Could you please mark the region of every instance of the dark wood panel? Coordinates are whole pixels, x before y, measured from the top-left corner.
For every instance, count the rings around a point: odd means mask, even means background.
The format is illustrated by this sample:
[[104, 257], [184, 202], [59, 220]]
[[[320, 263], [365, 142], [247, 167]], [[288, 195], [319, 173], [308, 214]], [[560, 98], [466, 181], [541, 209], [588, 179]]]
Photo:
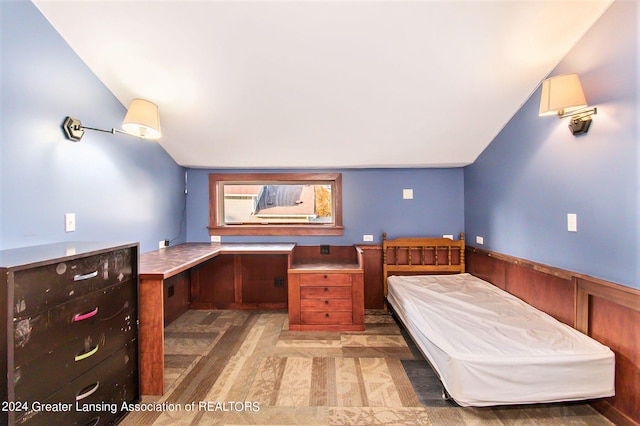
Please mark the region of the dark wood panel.
[[362, 249], [363, 255], [364, 283], [364, 305], [365, 309], [384, 309], [384, 303], [383, 277], [382, 260], [382, 249], [380, 245], [358, 246]]
[[140, 368], [140, 390], [143, 395], [163, 395], [164, 359], [164, 318], [162, 284], [162, 279], [140, 279], [139, 290], [139, 300], [144, 302], [139, 304]]
[[504, 261], [495, 258], [491, 258], [485, 254], [472, 250], [466, 249], [466, 263], [467, 271], [480, 278], [490, 282], [504, 290], [506, 289], [506, 272], [508, 264]]
[[192, 300], [194, 304], [200, 303], [219, 304], [231, 304], [235, 302], [234, 285], [234, 255], [220, 255], [192, 270], [191, 282], [192, 284]]
[[[287, 307], [287, 280], [288, 256], [277, 254], [229, 254], [219, 256], [192, 270], [191, 277], [191, 309], [229, 309], [233, 308], [244, 309], [282, 309]], [[280, 281], [284, 287], [276, 287], [276, 278]]]
[[[286, 306], [287, 300], [287, 281], [288, 257], [283, 255], [241, 255], [240, 262], [242, 289], [242, 303], [280, 303]], [[283, 287], [276, 287], [276, 280], [282, 282]]]
[[575, 289], [573, 281], [553, 276], [514, 264], [508, 264], [506, 270], [506, 291], [518, 297], [538, 309], [547, 313], [565, 324], [572, 326], [574, 325]]
[[187, 272], [183, 272], [179, 274], [164, 280], [163, 285], [164, 308], [165, 314], [164, 323], [165, 327], [171, 323], [189, 309], [190, 279], [190, 274]]
[[614, 408], [640, 423], [640, 312], [603, 299], [599, 297], [591, 296], [589, 314], [589, 335], [611, 348], [616, 353], [616, 396], [607, 400]]
[[467, 270], [474, 275], [487, 281], [501, 288], [568, 325], [574, 326], [575, 288], [572, 280], [564, 278], [566, 274], [549, 274], [538, 269], [524, 266], [519, 258], [509, 262], [505, 255], [499, 257], [477, 249], [467, 250]]
[[362, 273], [353, 274], [352, 279], [352, 300], [354, 301], [353, 306], [353, 325], [361, 325], [361, 330], [365, 330], [364, 310], [365, 310], [363, 301], [364, 299], [364, 277]]

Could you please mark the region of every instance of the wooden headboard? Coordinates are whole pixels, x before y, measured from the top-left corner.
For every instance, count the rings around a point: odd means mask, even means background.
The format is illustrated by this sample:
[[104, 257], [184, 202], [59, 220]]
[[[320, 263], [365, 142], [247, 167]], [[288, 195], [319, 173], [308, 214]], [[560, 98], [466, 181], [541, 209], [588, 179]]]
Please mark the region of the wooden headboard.
[[387, 234], [383, 233], [382, 237], [383, 259], [383, 272], [384, 296], [387, 296], [387, 277], [394, 274], [401, 275], [460, 273], [465, 273], [465, 250], [464, 233], [460, 233], [460, 240], [454, 240], [447, 238], [399, 238], [387, 241]]

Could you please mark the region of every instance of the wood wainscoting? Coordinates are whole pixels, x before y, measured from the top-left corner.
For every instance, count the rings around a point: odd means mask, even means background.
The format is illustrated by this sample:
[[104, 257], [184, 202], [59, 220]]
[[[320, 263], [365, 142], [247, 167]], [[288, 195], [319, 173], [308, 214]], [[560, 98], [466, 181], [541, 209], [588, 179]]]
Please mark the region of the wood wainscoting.
[[617, 425], [640, 425], [640, 291], [610, 282], [518, 258], [467, 246], [466, 255], [467, 271], [511, 293], [559, 320], [579, 330], [611, 348], [616, 356], [616, 396], [596, 401], [591, 404]]

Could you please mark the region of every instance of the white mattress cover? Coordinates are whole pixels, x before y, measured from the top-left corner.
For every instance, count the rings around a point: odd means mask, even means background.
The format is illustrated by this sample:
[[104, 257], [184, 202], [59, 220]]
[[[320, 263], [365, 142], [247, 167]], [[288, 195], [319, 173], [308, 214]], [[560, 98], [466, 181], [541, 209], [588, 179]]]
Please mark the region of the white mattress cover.
[[480, 406], [568, 401], [614, 396], [615, 356], [609, 348], [495, 286], [470, 274], [452, 275], [404, 276], [388, 276], [388, 300], [440, 377], [447, 392], [460, 406]]

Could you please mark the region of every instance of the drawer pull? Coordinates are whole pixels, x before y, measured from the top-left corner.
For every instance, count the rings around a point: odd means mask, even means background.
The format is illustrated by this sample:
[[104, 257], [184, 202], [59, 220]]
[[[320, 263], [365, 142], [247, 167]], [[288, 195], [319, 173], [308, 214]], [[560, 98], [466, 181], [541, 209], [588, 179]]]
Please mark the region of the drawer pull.
[[94, 348], [87, 352], [81, 353], [75, 356], [74, 360], [77, 362], [85, 359], [93, 355], [98, 351], [99, 347], [99, 345], [96, 345]]
[[74, 315], [73, 320], [73, 322], [77, 322], [85, 320], [90, 318], [94, 316], [98, 313], [98, 307], [97, 307], [93, 310], [85, 313], [79, 314]]
[[89, 279], [94, 278], [98, 276], [98, 271], [93, 271], [95, 272], [84, 274], [79, 274], [74, 276], [74, 281], [80, 281]]
[[328, 289], [326, 286], [324, 289], [325, 292], [329, 290]]
[[100, 383], [99, 381], [95, 383], [86, 387], [80, 391], [82, 393], [77, 394], [75, 400], [79, 401], [88, 397], [97, 391], [99, 387]]
[[325, 304], [329, 304], [329, 301], [327, 300], [325, 300]]
[[329, 313], [326, 313], [325, 316], [326, 317], [328, 318], [330, 316]]
[[325, 274], [324, 277], [326, 279], [329, 277]]

